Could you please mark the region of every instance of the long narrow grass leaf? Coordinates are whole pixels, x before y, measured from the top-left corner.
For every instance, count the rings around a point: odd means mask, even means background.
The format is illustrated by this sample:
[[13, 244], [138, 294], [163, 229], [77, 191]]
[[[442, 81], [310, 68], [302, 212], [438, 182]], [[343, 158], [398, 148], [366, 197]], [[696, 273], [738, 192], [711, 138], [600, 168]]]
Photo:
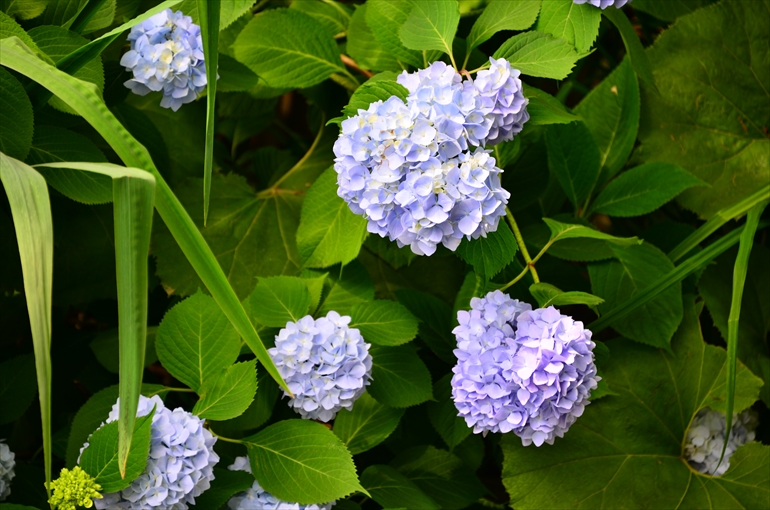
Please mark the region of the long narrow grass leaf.
[[213, 167], [213, 144], [216, 112], [215, 106], [217, 83], [218, 57], [218, 42], [220, 18], [220, 0], [198, 0], [198, 8], [200, 25], [206, 65], [207, 85], [207, 114], [204, 165], [204, 227], [206, 224], [209, 208]]
[[156, 168], [147, 150], [124, 128], [99, 96], [96, 86], [73, 77], [39, 60], [25, 44], [16, 37], [0, 40], [0, 64], [10, 68], [39, 83], [53, 92], [77, 112], [102, 135], [119, 157], [129, 166], [145, 169], [156, 177], [156, 208], [178, 244], [199, 276], [232, 324], [271, 376], [285, 389], [289, 391], [239, 300], [212, 251], [189, 215]]
[[0, 178], [7, 194], [14, 223], [21, 261], [25, 292], [33, 340], [41, 415], [46, 486], [49, 497], [52, 467], [51, 402], [52, 370], [50, 353], [53, 257], [53, 230], [49, 196], [46, 181], [37, 171], [23, 163], [0, 153]]

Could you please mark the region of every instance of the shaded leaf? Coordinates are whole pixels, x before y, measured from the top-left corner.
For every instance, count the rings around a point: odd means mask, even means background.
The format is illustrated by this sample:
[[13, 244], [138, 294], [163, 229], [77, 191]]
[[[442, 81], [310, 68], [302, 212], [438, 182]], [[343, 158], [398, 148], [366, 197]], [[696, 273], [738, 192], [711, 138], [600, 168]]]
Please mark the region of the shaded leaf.
[[601, 11], [594, 6], [589, 4], [578, 5], [571, 0], [542, 0], [542, 6], [536, 29], [564, 40], [574, 46], [578, 53], [585, 53], [591, 48], [598, 35], [601, 18]]
[[247, 362], [237, 363], [228, 367], [215, 378], [211, 378], [204, 383], [199, 390], [200, 398], [193, 408], [193, 413], [201, 418], [216, 420], [227, 420], [240, 416], [250, 405], [254, 399], [257, 390], [256, 359]]
[[311, 301], [311, 297], [307, 286], [299, 277], [277, 276], [266, 278], [260, 278], [257, 287], [249, 298], [254, 320], [260, 324], [270, 327], [284, 327], [287, 322], [296, 322], [308, 313]]
[[409, 342], [415, 338], [418, 328], [418, 320], [400, 303], [387, 300], [375, 300], [358, 304], [351, 312], [352, 319], [350, 327], [359, 329], [363, 338], [367, 341], [378, 345], [395, 346]]
[[0, 364], [0, 372], [2, 376], [0, 380], [0, 424], [10, 423], [22, 416], [35, 398], [37, 386], [34, 357], [32, 354], [13, 357]]
[[496, 231], [488, 233], [485, 237], [481, 237], [469, 241], [465, 240], [458, 246], [457, 253], [463, 260], [472, 265], [476, 273], [486, 279], [491, 279], [513, 260], [517, 249], [516, 241], [507, 223], [501, 220]]
[[453, 364], [456, 359], [452, 351], [456, 345], [456, 340], [451, 331], [452, 315], [452, 309], [447, 303], [436, 297], [421, 291], [409, 289], [396, 290], [396, 297], [413, 315], [419, 319], [418, 335], [438, 357], [448, 363]]
[[407, 508], [415, 510], [433, 510], [442, 508], [423, 492], [415, 483], [395, 469], [386, 465], [371, 465], [361, 474], [361, 483], [371, 495], [372, 499], [385, 508]]
[[415, 67], [423, 67], [424, 61], [420, 51], [406, 49], [399, 36], [400, 30], [408, 17], [413, 4], [408, 0], [371, 0], [366, 3], [365, 19], [376, 41], [382, 46], [386, 53], [393, 55], [402, 66], [411, 65]]
[[432, 393], [431, 378], [427, 368], [417, 354], [416, 349], [409, 345], [404, 345], [396, 347], [386, 347], [374, 345], [369, 350], [372, 357], [372, 383], [369, 387], [368, 391], [377, 401], [388, 406], [400, 408], [413, 406], [432, 399]]
[[434, 384], [433, 390], [436, 401], [428, 403], [428, 416], [432, 425], [451, 450], [464, 441], [472, 433], [472, 428], [468, 426], [463, 418], [459, 416], [459, 413], [451, 397], [451, 384], [452, 374], [450, 373], [443, 377]]
[[352, 410], [344, 410], [339, 412], [335, 418], [333, 431], [353, 455], [365, 452], [381, 443], [391, 435], [398, 425], [401, 418], [404, 413], [404, 409], [397, 409], [379, 403], [366, 392], [355, 403]]
[[23, 160], [27, 157], [33, 138], [33, 113], [30, 101], [22, 85], [4, 68], [0, 68], [0, 151], [13, 158]]
[[586, 125], [581, 122], [549, 126], [546, 132], [546, 142], [548, 150], [548, 159], [549, 167], [556, 176], [567, 196], [577, 210], [581, 208], [587, 199], [589, 199], [597, 183], [601, 169], [601, 159], [598, 147]]

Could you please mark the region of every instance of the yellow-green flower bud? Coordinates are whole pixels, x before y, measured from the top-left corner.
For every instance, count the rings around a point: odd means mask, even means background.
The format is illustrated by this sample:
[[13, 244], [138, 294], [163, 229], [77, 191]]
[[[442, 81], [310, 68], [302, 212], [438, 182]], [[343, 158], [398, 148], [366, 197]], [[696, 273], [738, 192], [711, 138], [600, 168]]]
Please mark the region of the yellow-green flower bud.
[[102, 498], [101, 492], [101, 486], [96, 482], [94, 478], [84, 471], [78, 465], [71, 470], [64, 468], [61, 472], [59, 478], [51, 482], [50, 487], [52, 491], [52, 495], [49, 501], [53, 508], [61, 510], [75, 510], [79, 506], [90, 508], [93, 506], [93, 498]]

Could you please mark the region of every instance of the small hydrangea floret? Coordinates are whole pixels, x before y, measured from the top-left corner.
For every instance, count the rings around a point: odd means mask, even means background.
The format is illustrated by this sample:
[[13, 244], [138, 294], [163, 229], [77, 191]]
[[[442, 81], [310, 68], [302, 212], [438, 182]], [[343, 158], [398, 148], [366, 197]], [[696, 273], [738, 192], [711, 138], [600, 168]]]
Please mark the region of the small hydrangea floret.
[[15, 454], [10, 449], [7, 444], [0, 442], [0, 501], [4, 501], [11, 493], [11, 482], [15, 475]]
[[440, 244], [454, 251], [463, 238], [474, 239], [496, 230], [510, 195], [500, 184], [501, 171], [486, 146], [513, 139], [529, 118], [519, 74], [506, 60], [490, 58], [490, 69], [479, 72], [475, 80], [464, 78], [453, 68], [440, 61], [414, 73], [403, 72], [396, 80], [409, 91], [405, 102], [395, 96], [383, 101], [377, 101], [341, 123], [341, 135], [334, 146], [336, 171], [338, 175], [338, 195], [348, 203], [351, 210], [367, 219], [369, 231], [411, 248], [415, 254], [432, 255]]
[[603, 10], [608, 7], [613, 6], [618, 9], [631, 2], [633, 0], [572, 0], [576, 4], [585, 4], [587, 3], [593, 6], [601, 8]]
[[756, 415], [750, 410], [734, 414], [730, 435], [721, 463], [720, 459], [725, 442], [726, 430], [726, 419], [724, 414], [705, 407], [698, 412], [687, 432], [684, 454], [690, 465], [699, 472], [713, 476], [722, 476], [730, 467], [729, 459], [739, 447], [755, 439], [755, 429], [758, 423]]
[[494, 291], [484, 297], [471, 299], [471, 311], [458, 311], [458, 325], [453, 331], [457, 339], [457, 365], [453, 368], [452, 397], [460, 415], [476, 433], [512, 431], [521, 438], [523, 445], [553, 443], [556, 437], [562, 437], [582, 413], [599, 381], [592, 351], [596, 344], [591, 341], [591, 332], [583, 327], [582, 323], [562, 314], [554, 307], [532, 310], [530, 305], [513, 299], [500, 291]]
[[[94, 501], [96, 508], [102, 510], [149, 508], [165, 508], [182, 510], [195, 503], [195, 498], [208, 489], [214, 477], [213, 468], [220, 459], [213, 448], [216, 438], [203, 426], [204, 421], [181, 408], [173, 410], [167, 409], [158, 395], [151, 398], [140, 396], [137, 417], [146, 416], [155, 409], [152, 419], [149, 455], [144, 472], [122, 491], [105, 494], [103, 498]], [[119, 401], [113, 406], [106, 423], [117, 421], [119, 414]]]
[[101, 487], [94, 478], [78, 466], [76, 466], [71, 470], [64, 468], [61, 470], [59, 478], [51, 482], [50, 487], [52, 494], [49, 502], [54, 509], [63, 510], [75, 510], [80, 506], [87, 508], [93, 508], [93, 500], [102, 498], [100, 493]]
[[184, 104], [191, 102], [197, 98], [207, 84], [206, 72], [200, 27], [192, 22], [192, 17], [184, 16], [181, 11], [173, 12], [169, 8], [133, 27], [129, 34], [130, 50], [121, 57], [120, 64], [133, 73], [133, 77], [125, 82], [125, 86], [137, 94], [142, 96], [154, 91], [162, 91], [163, 95], [160, 105], [176, 111]]
[[[318, 504], [301, 505], [297, 503], [290, 503], [279, 499], [264, 490], [260, 485], [258, 481], [254, 481], [250, 488], [233, 496], [228, 502], [228, 508], [232, 510], [330, 510], [336, 503]], [[234, 458], [234, 463], [227, 468], [232, 471], [244, 471], [252, 474], [249, 459], [244, 456]]]
[[369, 353], [370, 344], [365, 342], [358, 329], [347, 327], [351, 320], [350, 316], [342, 316], [331, 310], [326, 316], [316, 319], [309, 315], [296, 322], [288, 322], [275, 338], [275, 347], [269, 349], [269, 353], [293, 395], [288, 403], [304, 418], [327, 422], [333, 419], [340, 409], [352, 409], [353, 403], [364, 393], [371, 380], [372, 357]]

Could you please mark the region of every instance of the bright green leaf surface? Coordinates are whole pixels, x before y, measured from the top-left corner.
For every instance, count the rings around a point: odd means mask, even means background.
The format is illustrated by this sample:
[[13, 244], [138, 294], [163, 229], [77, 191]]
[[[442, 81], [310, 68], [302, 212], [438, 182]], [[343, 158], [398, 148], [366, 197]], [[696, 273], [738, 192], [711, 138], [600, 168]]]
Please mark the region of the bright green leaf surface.
[[579, 57], [572, 46], [563, 40], [555, 38], [549, 34], [533, 31], [519, 34], [509, 39], [495, 52], [494, 57], [507, 59], [513, 68], [520, 70], [523, 74], [536, 77], [549, 78], [560, 80], [566, 78], [570, 73]]
[[372, 0], [367, 2], [365, 17], [367, 23], [375, 38], [387, 53], [393, 55], [403, 66], [410, 65], [417, 67], [423, 67], [424, 61], [420, 51], [407, 49], [403, 44], [399, 36], [400, 30], [408, 18], [412, 5], [410, 0]]
[[[221, 2], [220, 10], [219, 25], [220, 31], [224, 30], [232, 24], [236, 20], [250, 11], [256, 0], [225, 0]], [[172, 10], [180, 10], [193, 18], [193, 21], [197, 23], [199, 19], [197, 0], [185, 0]]]
[[[18, 23], [4, 12], [0, 11], [0, 39], [15, 36], [17, 37], [36, 53], [44, 55], [39, 49], [32, 39]], [[0, 0], [0, 7], [3, 1], [9, 1], [7, 0]]]
[[413, 346], [409, 345], [394, 347], [385, 347], [374, 345], [370, 348], [373, 363], [372, 372], [372, 382], [367, 391], [379, 402], [388, 406], [400, 408], [413, 406], [432, 399], [432, 389], [430, 373]]
[[486, 279], [491, 279], [513, 260], [517, 249], [516, 241], [510, 229], [506, 223], [501, 221], [498, 226], [497, 230], [477, 239], [468, 241], [464, 239], [457, 249], [457, 254], [464, 260], [473, 266], [475, 272]]
[[333, 36], [344, 33], [347, 29], [351, 18], [351, 14], [348, 7], [343, 4], [335, 2], [326, 2], [315, 0], [294, 0], [291, 4], [290, 8], [299, 10], [311, 16], [321, 23], [328, 32]]
[[429, 497], [410, 479], [392, 467], [384, 465], [372, 465], [361, 474], [361, 483], [369, 492], [374, 500], [385, 508], [407, 508], [415, 510], [435, 510], [442, 508]]
[[0, 0], [0, 9], [8, 15], [18, 17], [19, 19], [26, 20], [35, 18], [44, 12], [50, 0], [26, 0], [22, 1], [18, 0]]
[[250, 298], [251, 308], [256, 322], [265, 326], [274, 327], [285, 327], [287, 322], [296, 322], [303, 317], [308, 314], [311, 301], [310, 293], [305, 283], [300, 278], [284, 276], [259, 278], [259, 283]]
[[297, 419], [278, 422], [243, 440], [247, 444], [252, 471], [264, 489], [279, 499], [295, 501], [301, 504], [327, 502], [342, 498], [357, 490], [362, 490], [356, 475], [356, 469], [350, 454], [335, 434], [319, 423]]
[[619, 246], [631, 246], [642, 243], [635, 237], [622, 238], [612, 236], [591, 228], [578, 224], [573, 224], [561, 223], [544, 217], [543, 220], [548, 226], [551, 232], [551, 241], [555, 241], [578, 238], [588, 238], [604, 240]]
[[368, 110], [371, 103], [381, 100], [385, 101], [393, 96], [397, 96], [405, 102], [409, 91], [404, 87], [394, 81], [386, 80], [370, 80], [358, 88], [353, 94], [348, 104], [343, 111], [343, 117], [347, 118], [357, 115], [359, 109]]
[[33, 115], [32, 106], [23, 87], [8, 71], [3, 68], [0, 71], [0, 151], [11, 157], [21, 160], [25, 159], [30, 149], [33, 138]]
[[412, 0], [412, 8], [399, 33], [402, 42], [406, 48], [423, 51], [428, 50], [437, 50], [452, 55], [452, 45], [460, 18], [457, 1], [453, 0]]
[[591, 195], [598, 180], [601, 169], [601, 157], [598, 148], [585, 124], [578, 122], [568, 124], [550, 126], [546, 132], [546, 141], [548, 149], [548, 157], [549, 167], [556, 176], [570, 201], [578, 209], [582, 207], [584, 203]]
[[391, 435], [398, 425], [401, 418], [404, 413], [404, 409], [397, 409], [379, 403], [366, 392], [355, 403], [352, 410], [341, 410], [335, 418], [333, 430], [353, 456], [367, 451], [381, 443]]
[[238, 334], [212, 298], [200, 292], [175, 305], [165, 316], [156, 333], [156, 350], [163, 366], [175, 377], [194, 390], [199, 391], [210, 379], [218, 377], [219, 373], [235, 361], [240, 351], [240, 340]]
[[559, 306], [580, 304], [584, 304], [590, 306], [597, 306], [605, 301], [603, 299], [588, 293], [577, 291], [571, 291], [565, 292], [555, 286], [542, 282], [533, 284], [529, 287], [529, 291], [536, 300], [541, 308], [545, 308], [551, 306]]
[[[347, 37], [347, 52], [358, 64], [362, 69], [373, 70], [387, 70], [398, 71], [402, 69], [396, 57], [391, 53], [386, 51], [381, 43], [376, 39], [372, 29], [368, 25], [366, 19], [366, 12], [370, 4], [366, 3], [357, 7], [352, 15], [348, 28]], [[404, 52], [410, 51], [403, 48]]]
[[247, 409], [254, 399], [257, 390], [256, 359], [247, 362], [237, 363], [228, 367], [214, 378], [209, 379], [201, 386], [199, 393], [201, 397], [193, 409], [193, 413], [201, 418], [216, 420], [228, 420], [240, 416]]
[[527, 110], [530, 115], [530, 119], [527, 124], [533, 125], [565, 124], [580, 120], [578, 117], [568, 112], [562, 104], [554, 97], [534, 87], [528, 86], [524, 86], [524, 95], [529, 100]]
[[503, 30], [525, 30], [534, 24], [540, 10], [540, 0], [492, 0], [475, 22], [467, 39], [468, 48], [474, 48], [486, 41], [496, 33]]
[[406, 343], [414, 339], [418, 330], [418, 320], [400, 303], [387, 300], [375, 300], [357, 305], [352, 311], [350, 327], [359, 329], [365, 341], [378, 345], [395, 346]]
[[250, 431], [256, 429], [266, 422], [270, 417], [276, 402], [281, 391], [275, 382], [265, 371], [259, 371], [257, 381], [257, 391], [256, 396], [247, 409], [239, 417], [222, 422], [214, 423], [214, 429], [223, 434], [229, 434], [231, 430], [240, 432], [245, 431]]
[[428, 414], [430, 421], [433, 426], [450, 449], [453, 449], [467, 438], [472, 432], [472, 428], [467, 425], [464, 419], [460, 417], [457, 409], [451, 397], [451, 384], [452, 374], [447, 374], [434, 384], [433, 390], [436, 401], [428, 403]]
[[542, 6], [536, 29], [564, 40], [574, 46], [578, 53], [585, 53], [593, 46], [598, 34], [601, 17], [601, 10], [589, 4], [578, 5], [571, 0], [542, 0]]

